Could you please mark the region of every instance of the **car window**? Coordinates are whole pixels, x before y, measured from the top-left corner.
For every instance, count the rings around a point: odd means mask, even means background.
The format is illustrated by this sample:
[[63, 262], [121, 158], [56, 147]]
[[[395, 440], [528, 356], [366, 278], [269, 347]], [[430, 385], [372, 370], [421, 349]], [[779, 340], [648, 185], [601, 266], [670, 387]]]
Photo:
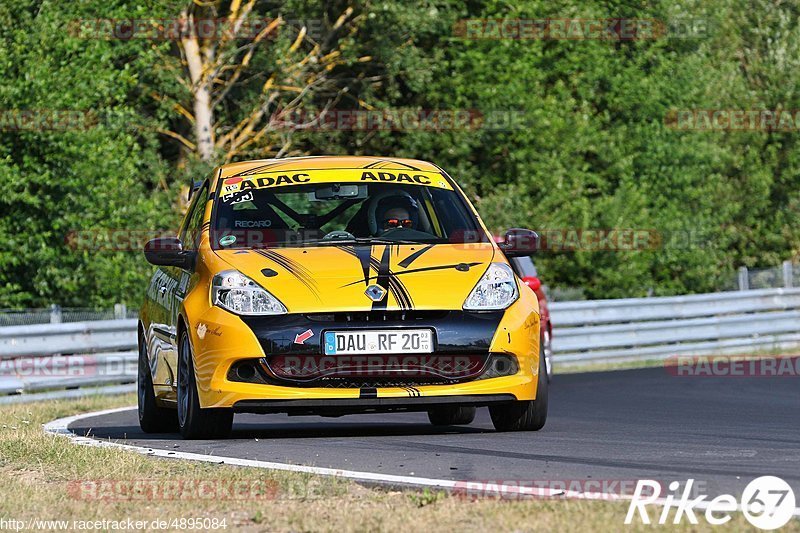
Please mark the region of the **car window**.
[[209, 197], [209, 187], [207, 182], [195, 193], [195, 197], [185, 221], [184, 227], [182, 229], [179, 238], [183, 244], [184, 249], [196, 249], [199, 245], [201, 227], [206, 205]]
[[511, 260], [513, 268], [519, 277], [537, 277], [538, 275], [534, 263], [530, 257], [518, 257]]
[[328, 182], [248, 189], [234, 194], [222, 194], [216, 202], [211, 246], [223, 248], [314, 246], [352, 242], [380, 241], [426, 243], [451, 243], [488, 242], [487, 237], [459, 193], [449, 188], [432, 187], [410, 184]]

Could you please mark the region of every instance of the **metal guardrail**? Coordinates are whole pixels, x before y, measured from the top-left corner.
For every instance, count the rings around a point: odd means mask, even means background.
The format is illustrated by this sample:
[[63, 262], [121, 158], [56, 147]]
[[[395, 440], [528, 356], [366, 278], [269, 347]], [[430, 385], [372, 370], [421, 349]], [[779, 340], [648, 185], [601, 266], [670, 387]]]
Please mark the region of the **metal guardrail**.
[[[700, 355], [735, 353], [740, 354], [771, 350], [784, 350], [800, 346], [800, 288], [785, 288], [666, 297], [550, 303], [550, 309], [554, 328], [553, 341], [555, 365], [597, 362], [661, 359], [680, 354]], [[85, 393], [129, 391], [136, 378], [136, 319], [3, 327], [0, 327], [0, 403], [18, 402], [27, 399], [71, 397]]]
[[87, 393], [115, 393], [126, 389], [119, 385], [134, 383], [137, 371], [137, 339], [135, 319], [103, 320], [82, 322], [0, 327], [0, 403], [15, 403], [27, 399], [47, 399], [78, 396]]
[[554, 361], [558, 364], [653, 359], [662, 359], [676, 355], [742, 354], [775, 350], [784, 350], [800, 346], [800, 288], [768, 289], [682, 296], [573, 302], [554, 302], [549, 306], [554, 327], [553, 339]]
[[55, 324], [41, 324], [0, 328], [0, 359], [4, 359], [27, 356], [36, 357], [58, 354], [81, 354], [104, 351], [125, 350], [132, 350], [137, 348], [136, 327], [137, 319], [127, 319], [125, 320], [105, 320]]
[[50, 357], [6, 359], [0, 362], [0, 394], [13, 394], [44, 391], [55, 388], [66, 388], [109, 385], [129, 382], [137, 376], [137, 352], [132, 351], [80, 356], [48, 356]]

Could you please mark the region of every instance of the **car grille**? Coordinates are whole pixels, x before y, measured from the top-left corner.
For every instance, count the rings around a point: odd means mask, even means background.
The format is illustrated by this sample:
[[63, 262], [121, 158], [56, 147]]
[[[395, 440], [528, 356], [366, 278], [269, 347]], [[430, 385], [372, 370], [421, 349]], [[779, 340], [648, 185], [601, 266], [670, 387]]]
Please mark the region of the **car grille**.
[[483, 379], [513, 375], [519, 371], [519, 366], [515, 357], [505, 354], [489, 354], [475, 357], [471, 361], [482, 361], [480, 366], [467, 373], [462, 370], [449, 376], [438, 372], [397, 372], [387, 371], [381, 375], [359, 375], [353, 372], [329, 372], [324, 375], [315, 375], [294, 377], [277, 374], [270, 366], [265, 358], [238, 361], [229, 369], [228, 376], [229, 381], [297, 387], [334, 388], [362, 388], [401, 387], [435, 385], [448, 385]]
[[353, 312], [325, 313], [306, 314], [306, 319], [317, 322], [337, 322], [341, 323], [356, 322], [377, 322], [400, 321], [433, 321], [441, 319], [448, 315], [450, 311], [424, 311], [402, 310], [396, 310], [392, 311], [375, 311]]

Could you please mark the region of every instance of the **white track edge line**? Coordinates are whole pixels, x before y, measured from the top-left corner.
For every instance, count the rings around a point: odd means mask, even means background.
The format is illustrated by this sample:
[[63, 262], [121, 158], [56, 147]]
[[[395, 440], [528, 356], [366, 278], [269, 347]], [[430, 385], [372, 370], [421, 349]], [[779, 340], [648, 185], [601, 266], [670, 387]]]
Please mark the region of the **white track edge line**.
[[[91, 437], [81, 436], [69, 430], [68, 425], [89, 418], [127, 411], [137, 408], [133, 406], [102, 410], [64, 417], [43, 424], [44, 432], [69, 438], [75, 444], [94, 447], [109, 447], [122, 449], [149, 456], [275, 470], [305, 473], [350, 479], [355, 481], [380, 482], [428, 488], [455, 489], [464, 488], [471, 481], [458, 481], [357, 471], [281, 463], [193, 453], [189, 452], [178, 452], [96, 439]], [[487, 495], [507, 496], [511, 494], [536, 497], [588, 500], [619, 501], [631, 501], [633, 496], [608, 493], [586, 493], [578, 491], [549, 489], [506, 485], [496, 485], [496, 489], [482, 489], [482, 494]], [[695, 508], [704, 510], [708, 509], [708, 501], [698, 502]], [[663, 506], [667, 503], [667, 498], [660, 498], [651, 503]], [[793, 515], [800, 518], [800, 508], [796, 508]], [[737, 505], [737, 511], [742, 512], [741, 505]]]

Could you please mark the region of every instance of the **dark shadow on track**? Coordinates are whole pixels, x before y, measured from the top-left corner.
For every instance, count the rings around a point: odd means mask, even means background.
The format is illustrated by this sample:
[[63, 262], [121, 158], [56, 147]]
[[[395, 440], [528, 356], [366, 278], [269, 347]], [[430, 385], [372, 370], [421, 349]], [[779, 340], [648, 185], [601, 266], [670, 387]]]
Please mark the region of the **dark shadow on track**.
[[[225, 441], [262, 439], [329, 438], [408, 436], [448, 435], [490, 433], [494, 430], [465, 426], [448, 426], [438, 427], [427, 424], [417, 424], [413, 423], [399, 424], [390, 422], [384, 423], [361, 423], [353, 422], [334, 424], [328, 423], [316, 417], [303, 417], [315, 420], [298, 423], [292, 421], [284, 424], [259, 424], [250, 422], [240, 423], [234, 418], [234, 428], [231, 436]], [[81, 436], [90, 436], [101, 439], [158, 440], [180, 439], [179, 433], [149, 434], [142, 432], [138, 425], [111, 425], [95, 426], [80, 422], [70, 426], [70, 430]]]

